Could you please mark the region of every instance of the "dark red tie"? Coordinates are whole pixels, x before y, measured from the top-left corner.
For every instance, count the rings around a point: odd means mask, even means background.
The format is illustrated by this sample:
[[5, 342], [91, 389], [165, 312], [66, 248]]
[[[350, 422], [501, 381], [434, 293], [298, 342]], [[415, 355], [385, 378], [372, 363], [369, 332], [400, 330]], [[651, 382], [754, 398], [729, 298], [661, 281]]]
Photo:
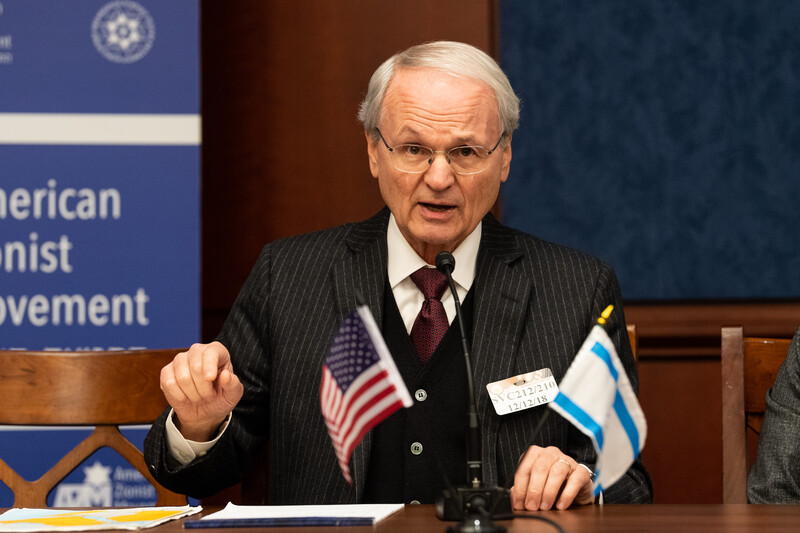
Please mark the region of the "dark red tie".
[[423, 294], [425, 299], [411, 330], [411, 338], [420, 360], [424, 365], [429, 360], [447, 330], [449, 326], [447, 316], [441, 298], [448, 284], [446, 276], [434, 268], [423, 267], [409, 276]]

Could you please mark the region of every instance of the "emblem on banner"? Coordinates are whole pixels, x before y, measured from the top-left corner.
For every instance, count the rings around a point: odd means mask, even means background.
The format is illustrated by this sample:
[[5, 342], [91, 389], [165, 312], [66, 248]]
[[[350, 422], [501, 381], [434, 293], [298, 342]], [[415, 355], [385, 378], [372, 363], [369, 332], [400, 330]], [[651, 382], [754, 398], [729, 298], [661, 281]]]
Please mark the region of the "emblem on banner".
[[157, 498], [156, 490], [135, 468], [120, 465], [108, 466], [97, 460], [91, 466], [83, 468], [84, 478], [82, 483], [62, 483], [56, 486], [53, 507], [111, 507], [149, 505], [155, 505]]
[[155, 39], [155, 23], [146, 9], [136, 2], [128, 0], [117, 0], [106, 4], [96, 13], [91, 26], [91, 32], [93, 43], [100, 54], [108, 60], [117, 63], [129, 64], [140, 60], [149, 52]]

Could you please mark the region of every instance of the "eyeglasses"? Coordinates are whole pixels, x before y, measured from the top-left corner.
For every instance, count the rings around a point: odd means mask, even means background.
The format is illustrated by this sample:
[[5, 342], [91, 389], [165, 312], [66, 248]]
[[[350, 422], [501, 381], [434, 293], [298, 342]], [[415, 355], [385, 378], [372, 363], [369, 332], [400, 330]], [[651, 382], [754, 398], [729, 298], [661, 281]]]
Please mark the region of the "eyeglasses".
[[409, 173], [421, 173], [426, 171], [433, 162], [436, 153], [443, 153], [447, 161], [457, 174], [466, 175], [476, 174], [484, 170], [488, 164], [488, 158], [497, 148], [504, 137], [504, 132], [491, 150], [481, 146], [462, 145], [452, 148], [446, 151], [437, 151], [425, 146], [414, 144], [401, 144], [390, 148], [379, 129], [375, 128], [390, 154], [390, 158], [394, 167], [398, 170]]

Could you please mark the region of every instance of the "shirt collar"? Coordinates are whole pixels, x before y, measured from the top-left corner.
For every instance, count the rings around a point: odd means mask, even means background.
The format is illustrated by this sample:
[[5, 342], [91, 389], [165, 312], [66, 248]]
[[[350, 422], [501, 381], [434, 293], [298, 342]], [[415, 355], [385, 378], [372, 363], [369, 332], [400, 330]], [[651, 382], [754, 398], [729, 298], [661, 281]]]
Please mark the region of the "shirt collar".
[[[391, 213], [387, 231], [388, 263], [388, 276], [390, 285], [393, 289], [400, 283], [414, 272], [427, 264], [412, 248], [400, 231], [393, 214]], [[482, 221], [453, 252], [456, 263], [456, 267], [452, 275], [455, 282], [466, 289], [470, 289], [475, 277], [477, 255], [480, 243], [482, 231]]]

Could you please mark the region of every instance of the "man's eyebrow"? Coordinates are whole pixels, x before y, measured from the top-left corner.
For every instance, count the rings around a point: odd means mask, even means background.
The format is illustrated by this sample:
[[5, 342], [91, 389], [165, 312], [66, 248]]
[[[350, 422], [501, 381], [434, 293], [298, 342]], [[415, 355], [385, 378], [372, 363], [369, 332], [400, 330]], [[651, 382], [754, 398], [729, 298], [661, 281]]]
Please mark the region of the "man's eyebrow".
[[463, 136], [457, 137], [453, 143], [450, 147], [453, 148], [464, 146], [482, 146], [482, 143], [477, 140], [474, 136], [470, 135]]
[[[469, 135], [457, 136], [452, 144], [449, 145], [450, 148], [462, 146], [472, 146], [481, 145], [472, 134], [467, 134]], [[417, 140], [411, 141], [401, 141], [404, 143], [412, 143], [424, 145], [427, 144], [419, 139], [420, 135], [418, 131], [409, 127], [404, 127], [397, 132], [398, 137], [403, 137], [403, 136], [415, 138]]]
[[420, 135], [418, 131], [417, 130], [407, 126], [402, 127], [397, 133], [397, 135], [404, 136], [419, 137]]

